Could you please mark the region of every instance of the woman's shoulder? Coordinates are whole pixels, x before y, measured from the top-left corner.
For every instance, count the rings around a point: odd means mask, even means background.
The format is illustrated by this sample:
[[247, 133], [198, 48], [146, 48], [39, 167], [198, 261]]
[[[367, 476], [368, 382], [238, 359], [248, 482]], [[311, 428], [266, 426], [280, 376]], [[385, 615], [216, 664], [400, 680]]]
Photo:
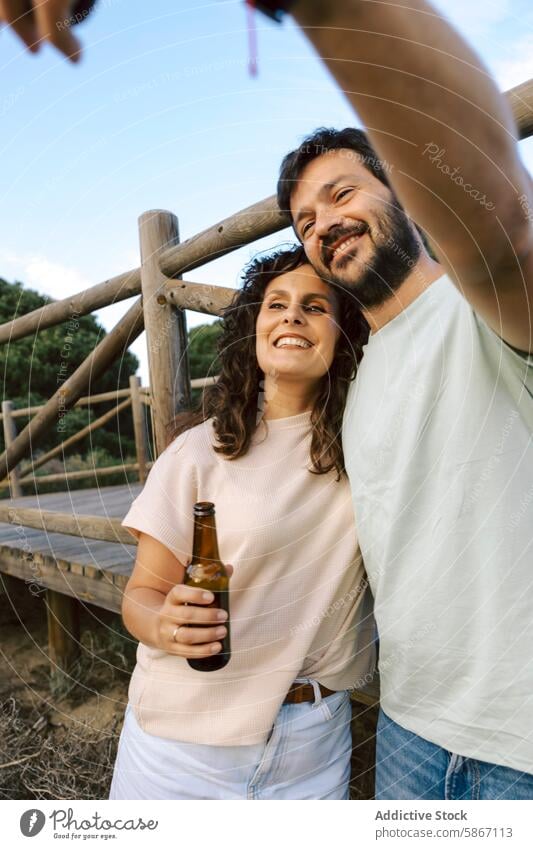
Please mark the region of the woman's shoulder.
[[168, 455], [169, 457], [178, 454], [186, 455], [194, 459], [199, 459], [204, 461], [214, 453], [213, 449], [215, 438], [214, 424], [212, 419], [206, 419], [205, 421], [184, 431], [175, 438], [167, 447], [163, 453]]
[[154, 462], [149, 477], [160, 482], [182, 479], [189, 474], [195, 479], [200, 469], [205, 469], [212, 464], [216, 455], [213, 449], [213, 424], [209, 419], [200, 424], [191, 427], [174, 438]]

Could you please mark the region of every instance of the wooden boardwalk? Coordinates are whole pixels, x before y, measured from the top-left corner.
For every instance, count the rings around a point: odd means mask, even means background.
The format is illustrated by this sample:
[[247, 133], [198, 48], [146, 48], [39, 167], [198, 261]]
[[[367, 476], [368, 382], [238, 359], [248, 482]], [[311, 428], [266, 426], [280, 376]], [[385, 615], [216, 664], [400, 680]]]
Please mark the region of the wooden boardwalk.
[[[37, 595], [45, 588], [97, 605], [116, 612], [120, 611], [122, 593], [133, 566], [137, 546], [107, 542], [33, 529], [17, 524], [0, 524], [0, 572], [12, 575], [27, 582], [30, 591]], [[143, 487], [138, 482], [123, 486], [105, 487], [21, 497], [9, 501], [15, 512], [17, 507], [30, 507], [70, 513], [74, 516], [91, 515], [123, 518], [133, 500]]]

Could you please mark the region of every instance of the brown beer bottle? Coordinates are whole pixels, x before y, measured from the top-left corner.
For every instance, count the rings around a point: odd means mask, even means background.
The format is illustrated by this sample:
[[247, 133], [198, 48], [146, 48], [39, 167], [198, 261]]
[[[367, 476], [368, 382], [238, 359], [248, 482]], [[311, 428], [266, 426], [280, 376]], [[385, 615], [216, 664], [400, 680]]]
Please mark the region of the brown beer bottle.
[[204, 658], [189, 658], [188, 663], [195, 670], [206, 672], [221, 669], [229, 662], [231, 656], [230, 643], [229, 602], [229, 578], [219, 554], [215, 518], [215, 505], [210, 502], [199, 502], [194, 505], [194, 530], [192, 560], [185, 572], [184, 585], [211, 591], [214, 596], [214, 602], [207, 607], [225, 609], [229, 618], [223, 623], [227, 630], [226, 636], [222, 641], [222, 648], [220, 652], [212, 656]]

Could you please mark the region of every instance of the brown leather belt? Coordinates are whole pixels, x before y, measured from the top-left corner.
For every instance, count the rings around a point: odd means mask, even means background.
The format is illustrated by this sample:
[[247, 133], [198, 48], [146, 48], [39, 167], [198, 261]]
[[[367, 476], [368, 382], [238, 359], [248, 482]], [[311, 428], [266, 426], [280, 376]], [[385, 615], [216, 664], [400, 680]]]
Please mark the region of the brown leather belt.
[[[292, 704], [306, 702], [315, 700], [315, 693], [312, 685], [303, 683], [294, 683], [289, 690], [284, 700], [283, 704]], [[320, 684], [319, 683], [319, 688], [322, 698], [332, 695], [337, 691], [333, 691]]]

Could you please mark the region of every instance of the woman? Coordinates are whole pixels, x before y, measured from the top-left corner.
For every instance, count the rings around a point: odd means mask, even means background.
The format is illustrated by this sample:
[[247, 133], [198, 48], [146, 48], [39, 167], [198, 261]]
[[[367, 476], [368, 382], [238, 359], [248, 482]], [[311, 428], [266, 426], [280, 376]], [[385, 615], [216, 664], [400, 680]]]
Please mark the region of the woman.
[[[253, 261], [245, 273], [244, 285], [225, 316], [220, 347], [220, 378], [204, 392], [202, 407], [157, 460], [144, 487], [122, 523], [139, 538], [137, 562], [125, 592], [123, 616], [126, 627], [140, 641], [110, 795], [115, 799], [348, 799], [351, 745], [349, 688], [357, 686], [374, 669], [373, 618], [354, 526], [349, 486], [344, 472], [340, 430], [347, 390], [357, 364], [366, 327], [349, 298], [318, 278], [299, 247]], [[196, 672], [186, 661], [221, 651], [224, 612], [205, 607], [213, 598], [183, 584], [184, 567], [191, 555], [194, 502], [215, 501], [220, 555], [235, 566], [230, 585], [232, 655], [229, 664], [216, 672]]]

